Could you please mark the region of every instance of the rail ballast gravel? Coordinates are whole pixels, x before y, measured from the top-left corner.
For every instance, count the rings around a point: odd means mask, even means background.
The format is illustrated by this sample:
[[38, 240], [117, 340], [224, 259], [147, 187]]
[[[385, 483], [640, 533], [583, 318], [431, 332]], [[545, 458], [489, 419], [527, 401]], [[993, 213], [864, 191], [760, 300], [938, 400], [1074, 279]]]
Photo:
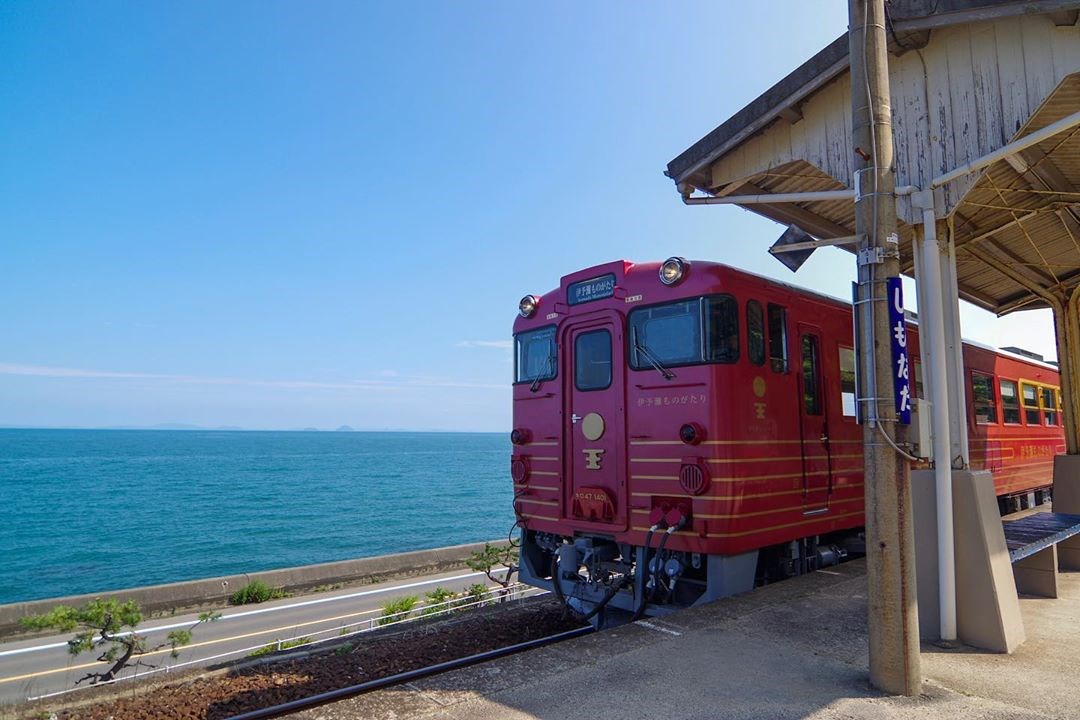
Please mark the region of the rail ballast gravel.
[[233, 716], [228, 720], [261, 720], [278, 717], [351, 697], [385, 687], [411, 681], [432, 675], [464, 667], [589, 634], [594, 631], [592, 627], [587, 626], [557, 634], [421, 668], [322, 693], [305, 698]]

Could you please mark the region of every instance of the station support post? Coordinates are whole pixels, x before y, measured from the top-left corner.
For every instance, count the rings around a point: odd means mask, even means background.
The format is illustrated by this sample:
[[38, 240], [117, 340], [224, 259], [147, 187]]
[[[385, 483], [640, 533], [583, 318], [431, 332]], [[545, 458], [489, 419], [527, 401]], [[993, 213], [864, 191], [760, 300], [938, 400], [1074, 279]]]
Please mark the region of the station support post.
[[856, 232], [866, 239], [860, 244], [858, 276], [860, 388], [864, 437], [865, 503], [868, 592], [868, 618], [870, 681], [876, 687], [889, 693], [913, 696], [920, 692], [921, 684], [912, 507], [907, 462], [888, 442], [901, 440], [893, 396], [893, 365], [886, 279], [900, 275], [893, 169], [893, 141], [889, 89], [884, 0], [849, 0], [849, 40], [852, 94], [853, 166], [856, 172]]

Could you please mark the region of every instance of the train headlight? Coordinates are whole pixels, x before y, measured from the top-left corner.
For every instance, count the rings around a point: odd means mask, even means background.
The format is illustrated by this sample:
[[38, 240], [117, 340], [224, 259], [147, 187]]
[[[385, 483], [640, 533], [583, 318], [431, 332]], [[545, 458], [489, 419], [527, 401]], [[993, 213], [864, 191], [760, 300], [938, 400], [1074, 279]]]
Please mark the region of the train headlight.
[[664, 285], [671, 286], [678, 284], [683, 278], [688, 270], [689, 264], [682, 257], [671, 257], [662, 264], [659, 271], [659, 276], [661, 281]]
[[530, 439], [530, 432], [526, 429], [516, 428], [511, 431], [510, 438], [513, 445], [522, 445], [528, 443]]
[[701, 442], [704, 436], [704, 429], [696, 423], [688, 423], [681, 426], [679, 432], [680, 439], [686, 444], [691, 445], [695, 445]]
[[524, 318], [530, 318], [535, 312], [539, 303], [539, 298], [530, 294], [523, 297], [519, 303], [519, 313]]

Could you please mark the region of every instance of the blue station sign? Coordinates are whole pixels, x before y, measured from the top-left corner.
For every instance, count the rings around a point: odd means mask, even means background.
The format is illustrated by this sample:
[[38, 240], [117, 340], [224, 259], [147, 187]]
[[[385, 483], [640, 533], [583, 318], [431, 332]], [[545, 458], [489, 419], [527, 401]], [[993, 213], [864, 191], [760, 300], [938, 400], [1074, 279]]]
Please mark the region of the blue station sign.
[[903, 303], [901, 278], [891, 276], [887, 281], [887, 289], [890, 329], [890, 341], [892, 354], [895, 404], [899, 422], [903, 424], [910, 424], [912, 401], [910, 378], [909, 348], [907, 340], [906, 324]]

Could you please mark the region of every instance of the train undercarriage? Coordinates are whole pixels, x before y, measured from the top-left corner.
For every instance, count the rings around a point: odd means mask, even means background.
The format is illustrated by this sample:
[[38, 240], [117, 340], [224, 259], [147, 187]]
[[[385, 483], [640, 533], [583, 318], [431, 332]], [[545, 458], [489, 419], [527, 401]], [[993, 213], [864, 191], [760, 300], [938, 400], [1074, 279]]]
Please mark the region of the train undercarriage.
[[753, 588], [834, 565], [865, 552], [864, 537], [857, 529], [802, 539], [729, 556], [711, 555], [667, 549], [665, 541], [669, 534], [660, 532], [647, 539], [647, 547], [615, 542], [614, 538], [597, 535], [580, 535], [574, 538], [528, 530], [522, 537], [520, 575], [523, 582], [551, 590], [572, 612], [598, 628], [617, 626], [644, 616], [662, 616], [677, 610], [745, 592]]

